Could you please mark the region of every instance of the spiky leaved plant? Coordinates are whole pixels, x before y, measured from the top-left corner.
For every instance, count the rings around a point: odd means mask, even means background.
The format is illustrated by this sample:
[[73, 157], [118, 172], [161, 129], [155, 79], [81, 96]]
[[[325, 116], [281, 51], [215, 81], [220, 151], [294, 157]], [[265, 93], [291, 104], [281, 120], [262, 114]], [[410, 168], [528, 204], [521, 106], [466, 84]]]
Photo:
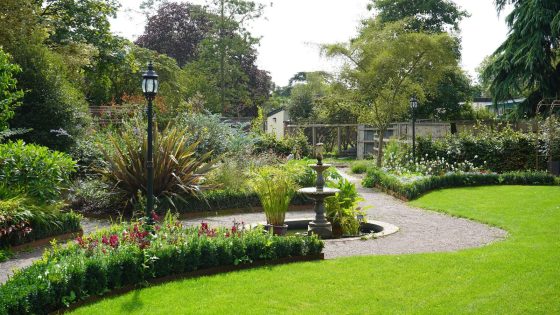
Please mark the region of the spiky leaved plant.
[[[187, 145], [189, 133], [185, 130], [169, 125], [159, 132], [156, 124], [154, 135], [154, 148], [153, 152], [154, 170], [154, 197], [162, 198], [172, 206], [176, 208], [175, 201], [185, 201], [184, 196], [189, 195], [198, 195], [200, 182], [203, 176], [211, 167], [209, 161], [210, 151], [196, 158], [195, 154], [198, 142]], [[141, 191], [145, 196], [147, 183], [146, 160], [147, 144], [146, 129], [139, 120], [134, 120], [132, 124], [124, 127], [122, 131], [115, 134], [109, 134], [106, 143], [100, 145], [105, 159], [105, 166], [97, 170], [123, 194], [128, 202], [137, 203], [137, 192]]]

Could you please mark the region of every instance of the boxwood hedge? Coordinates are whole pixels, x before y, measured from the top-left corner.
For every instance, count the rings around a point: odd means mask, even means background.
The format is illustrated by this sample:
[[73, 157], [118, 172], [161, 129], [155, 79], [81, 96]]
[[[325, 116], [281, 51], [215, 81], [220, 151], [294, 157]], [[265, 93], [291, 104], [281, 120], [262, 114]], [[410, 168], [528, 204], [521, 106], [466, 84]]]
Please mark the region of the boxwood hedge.
[[532, 171], [524, 172], [507, 172], [502, 174], [490, 173], [450, 173], [439, 176], [429, 176], [410, 182], [403, 182], [395, 175], [389, 174], [375, 167], [370, 167], [363, 181], [364, 187], [378, 187], [403, 199], [410, 200], [417, 198], [423, 194], [430, 191], [443, 188], [490, 185], [554, 185], [556, 182], [555, 177], [545, 172]]

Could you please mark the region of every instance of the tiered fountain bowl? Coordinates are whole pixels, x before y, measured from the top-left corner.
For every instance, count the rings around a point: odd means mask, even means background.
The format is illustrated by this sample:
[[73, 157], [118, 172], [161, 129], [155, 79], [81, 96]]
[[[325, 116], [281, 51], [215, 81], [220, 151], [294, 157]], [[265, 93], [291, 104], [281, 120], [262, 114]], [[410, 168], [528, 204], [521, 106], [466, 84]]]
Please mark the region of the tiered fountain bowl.
[[332, 226], [330, 222], [326, 220], [324, 212], [325, 211], [324, 204], [324, 199], [328, 197], [333, 196], [341, 190], [337, 189], [324, 187], [325, 181], [324, 182], [323, 172], [333, 165], [322, 163], [322, 152], [323, 144], [319, 142], [316, 146], [317, 164], [311, 164], [308, 166], [316, 171], [317, 175], [316, 187], [308, 187], [297, 190], [315, 201], [314, 212], [315, 210], [315, 219], [308, 224], [308, 235], [315, 234], [323, 238], [332, 238]]

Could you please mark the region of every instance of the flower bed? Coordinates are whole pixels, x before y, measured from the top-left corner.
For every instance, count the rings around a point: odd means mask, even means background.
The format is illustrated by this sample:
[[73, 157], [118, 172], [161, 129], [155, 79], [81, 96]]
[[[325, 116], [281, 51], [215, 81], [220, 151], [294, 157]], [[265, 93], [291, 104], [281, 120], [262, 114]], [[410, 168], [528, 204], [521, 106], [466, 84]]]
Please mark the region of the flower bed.
[[[41, 204], [37, 204], [32, 200], [23, 196], [15, 196], [0, 201], [0, 248], [15, 246], [63, 234], [81, 231], [80, 221], [81, 216], [73, 212], [60, 212], [61, 204], [55, 204], [49, 205]], [[4, 197], [0, 192], [0, 196]]]
[[156, 224], [151, 233], [139, 224], [116, 225], [88, 236], [78, 238], [64, 247], [54, 245], [52, 249], [45, 252], [44, 257], [29, 267], [17, 272], [4, 284], [0, 287], [0, 314], [12, 314], [29, 313], [44, 314], [58, 310], [73, 303], [95, 295], [101, 295], [121, 287], [141, 284], [153, 279], [219, 266], [230, 266], [251, 263], [255, 261], [269, 261], [286, 257], [307, 256], [320, 253], [324, 243], [316, 237], [299, 236], [279, 237], [269, 235], [260, 228], [247, 230], [241, 224], [235, 224], [229, 229], [223, 228], [213, 229], [203, 222], [199, 227], [186, 228], [168, 216], [163, 223]]
[[417, 198], [423, 194], [430, 191], [443, 188], [471, 186], [492, 185], [554, 185], [556, 182], [555, 177], [544, 172], [510, 172], [501, 174], [478, 172], [450, 172], [440, 175], [400, 176], [374, 167], [370, 167], [363, 181], [363, 187], [377, 187], [404, 200], [409, 200]]

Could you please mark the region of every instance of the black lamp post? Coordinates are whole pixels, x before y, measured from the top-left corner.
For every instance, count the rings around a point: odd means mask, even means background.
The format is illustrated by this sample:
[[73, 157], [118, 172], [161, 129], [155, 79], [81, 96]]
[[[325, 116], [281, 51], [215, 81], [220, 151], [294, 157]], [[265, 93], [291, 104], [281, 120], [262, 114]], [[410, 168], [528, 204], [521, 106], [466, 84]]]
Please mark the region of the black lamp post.
[[416, 157], [415, 148], [416, 148], [415, 143], [415, 129], [416, 115], [416, 111], [418, 104], [416, 97], [416, 95], [413, 95], [410, 100], [410, 105], [412, 117], [412, 148], [413, 160], [416, 161]]
[[147, 132], [148, 144], [146, 161], [147, 175], [147, 203], [146, 212], [147, 222], [149, 225], [153, 224], [153, 220], [152, 215], [154, 207], [153, 184], [154, 173], [153, 156], [153, 108], [152, 104], [158, 90], [158, 76], [153, 67], [151, 61], [148, 65], [148, 70], [143, 73], [142, 88], [145, 96], [148, 102], [147, 111], [147, 117], [148, 121]]

